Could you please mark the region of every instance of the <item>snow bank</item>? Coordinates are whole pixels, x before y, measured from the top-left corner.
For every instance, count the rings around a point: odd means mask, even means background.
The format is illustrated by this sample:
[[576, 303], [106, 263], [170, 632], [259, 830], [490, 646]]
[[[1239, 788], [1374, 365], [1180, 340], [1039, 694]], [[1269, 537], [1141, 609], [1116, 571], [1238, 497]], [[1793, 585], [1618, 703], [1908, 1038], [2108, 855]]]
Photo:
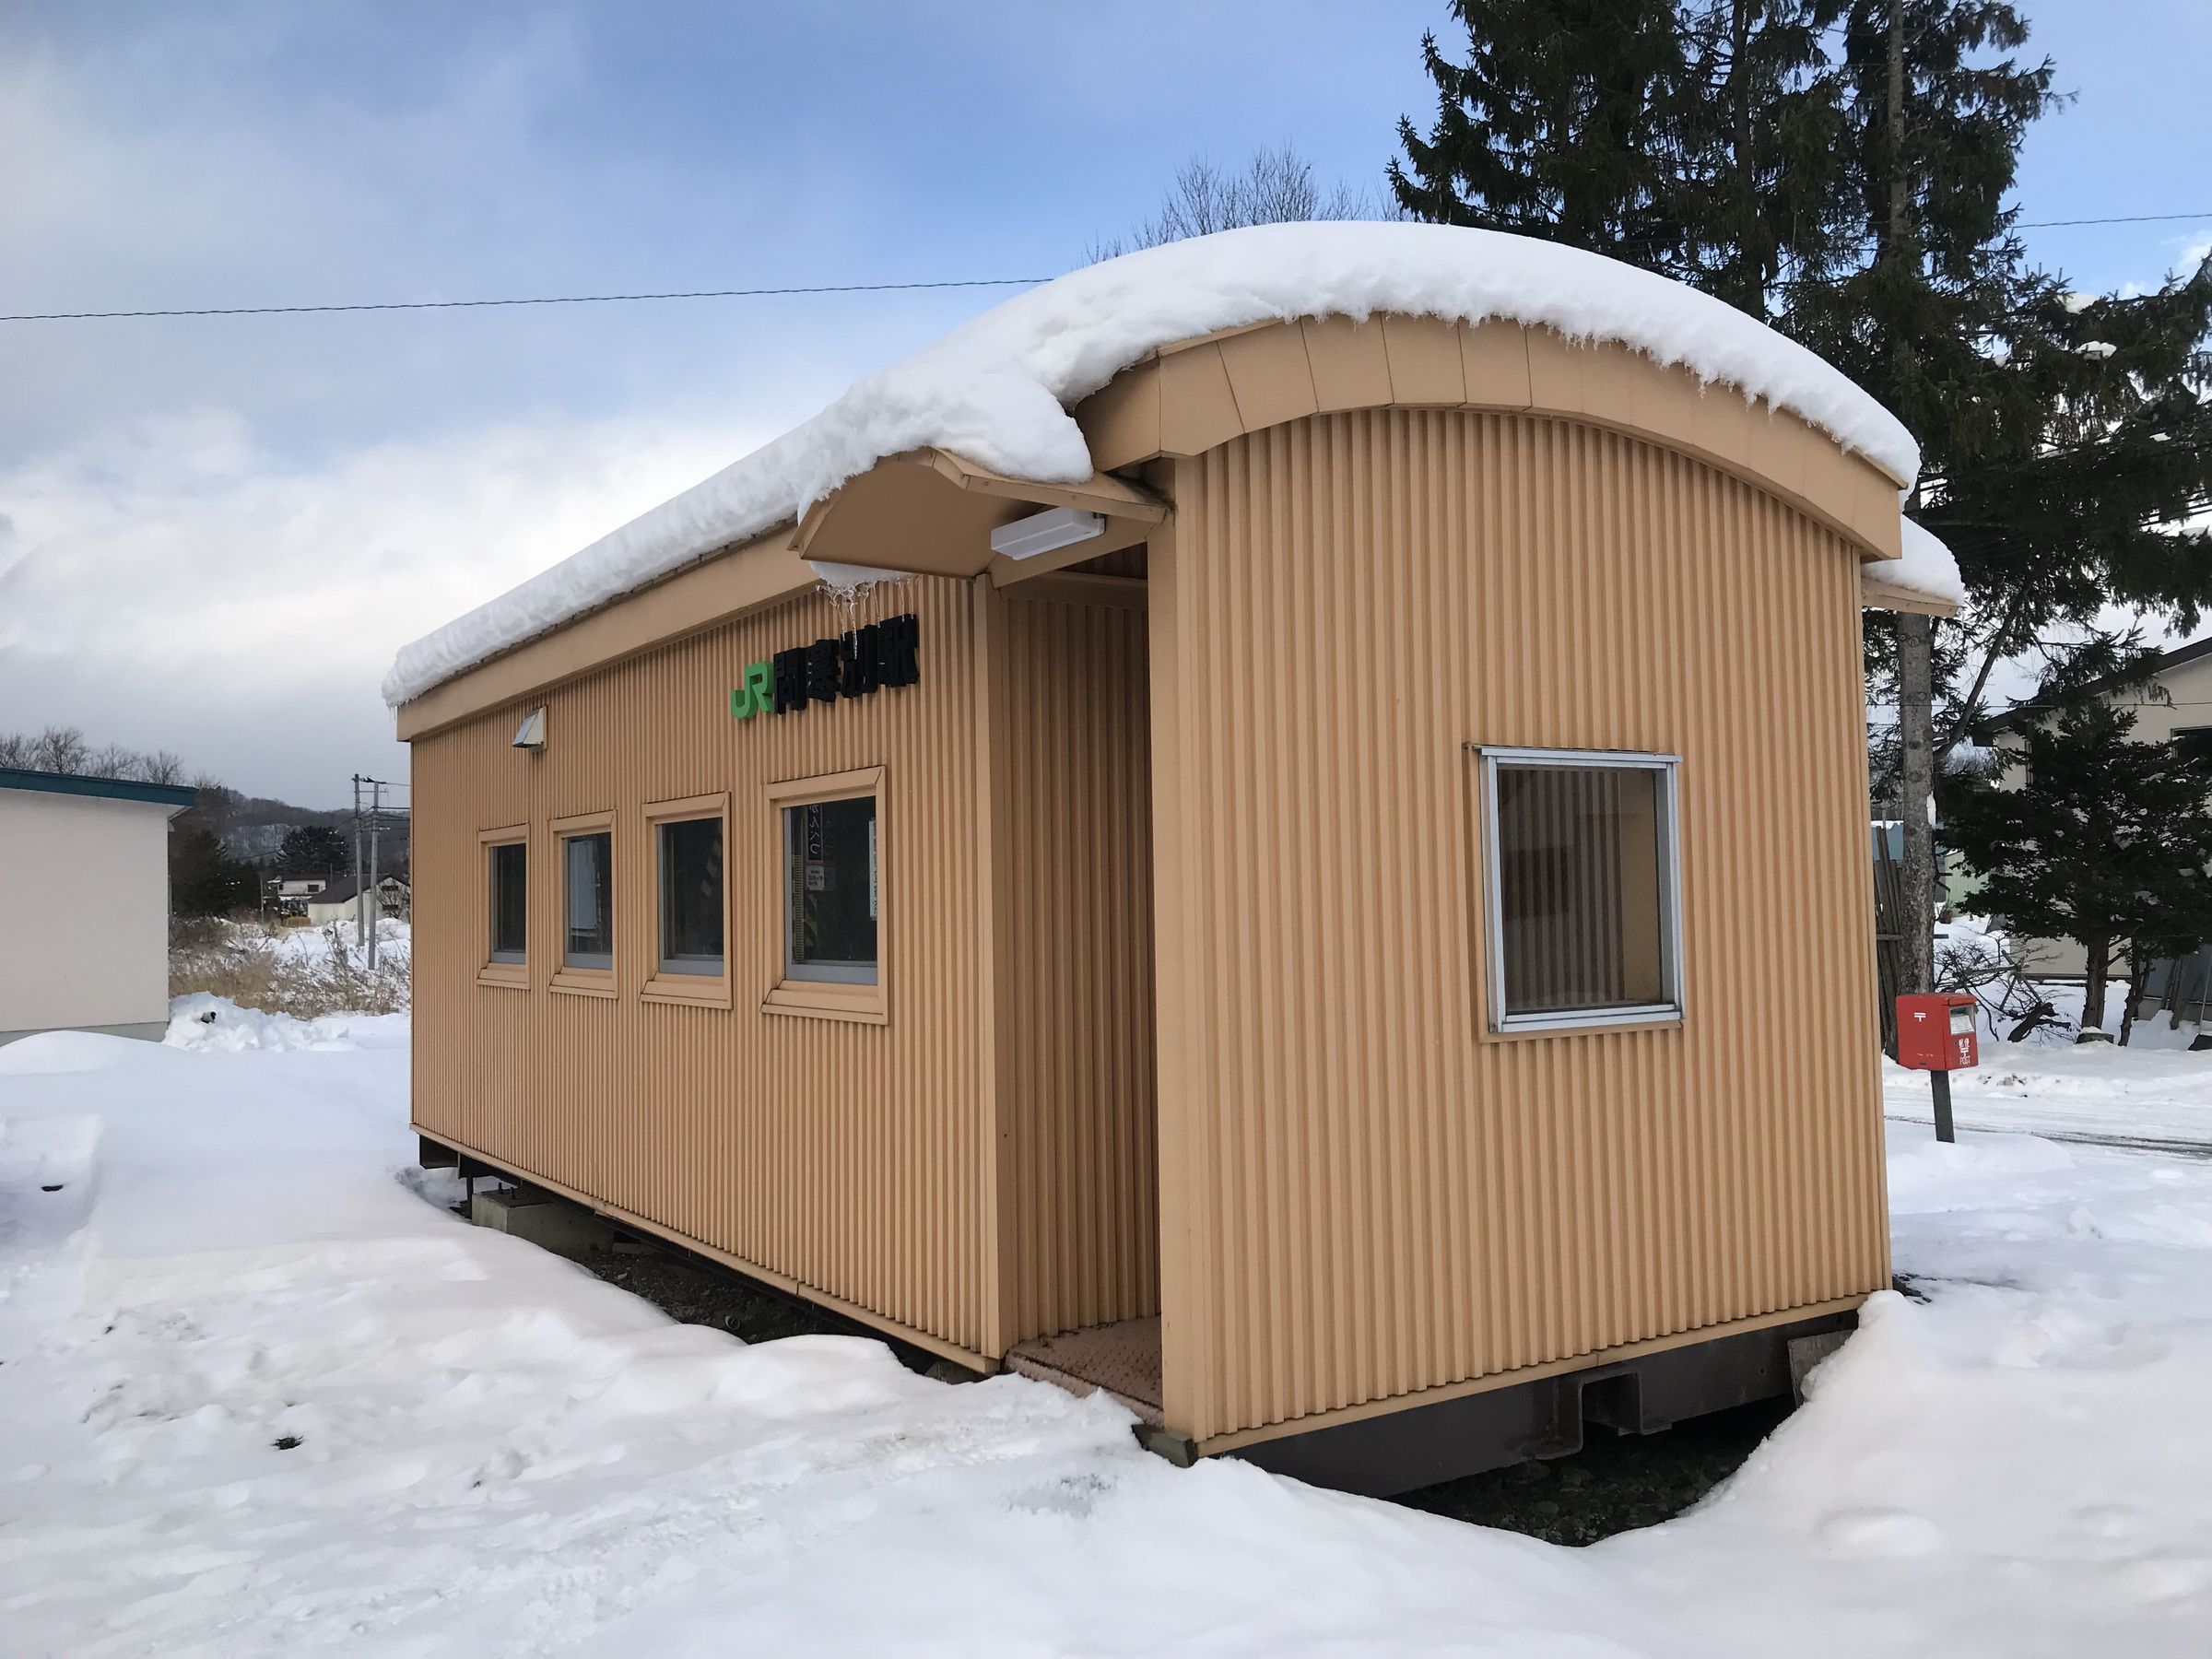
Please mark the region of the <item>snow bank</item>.
[[0, 1642], [6, 1653], [276, 1659], [319, 1652], [483, 1659], [595, 1654], [1495, 1654], [1559, 1659], [1790, 1654], [1795, 1659], [2203, 1654], [2212, 1621], [2212, 1439], [2196, 1429], [2212, 1354], [2212, 1163], [1987, 1135], [1937, 1147], [1924, 1127], [1893, 1125], [1888, 1137], [1896, 1264], [1924, 1302], [1885, 1291], [1867, 1303], [1860, 1333], [1812, 1376], [1811, 1397], [1706, 1504], [1669, 1524], [1576, 1550], [1306, 1487], [1226, 1459], [1181, 1471], [1138, 1449], [1119, 1407], [1013, 1377], [947, 1387], [904, 1371], [874, 1341], [815, 1336], [747, 1347], [714, 1329], [681, 1325], [559, 1258], [447, 1214], [459, 1183], [411, 1169], [403, 1051], [201, 1051], [54, 1033], [0, 1050]]
[[1900, 559], [1865, 563], [1861, 568], [1862, 582], [1877, 582], [1924, 595], [1958, 606], [1965, 606], [1967, 595], [1955, 557], [1940, 539], [1910, 518], [1902, 519], [1902, 555]]
[[293, 1051], [406, 1048], [409, 1039], [409, 1018], [406, 1014], [332, 1014], [306, 1021], [289, 1015], [243, 1007], [225, 998], [204, 992], [172, 998], [171, 1022], [163, 1041], [171, 1047], [236, 1053], [251, 1050]]
[[1828, 363], [1727, 304], [1653, 275], [1584, 251], [1491, 231], [1419, 224], [1337, 222], [1253, 227], [1146, 250], [1083, 268], [1002, 303], [909, 359], [856, 384], [814, 418], [517, 587], [402, 649], [382, 688], [394, 708], [463, 670], [722, 547], [782, 524], [888, 455], [935, 445], [1008, 476], [1042, 482], [1080, 483], [1094, 471], [1086, 442], [1067, 410], [1152, 349], [1224, 328], [1278, 319], [1395, 312], [1474, 322], [1494, 317], [1548, 326], [1574, 339], [1617, 342], [1796, 414], [1902, 480], [1917, 475], [1918, 448], [1900, 420]]

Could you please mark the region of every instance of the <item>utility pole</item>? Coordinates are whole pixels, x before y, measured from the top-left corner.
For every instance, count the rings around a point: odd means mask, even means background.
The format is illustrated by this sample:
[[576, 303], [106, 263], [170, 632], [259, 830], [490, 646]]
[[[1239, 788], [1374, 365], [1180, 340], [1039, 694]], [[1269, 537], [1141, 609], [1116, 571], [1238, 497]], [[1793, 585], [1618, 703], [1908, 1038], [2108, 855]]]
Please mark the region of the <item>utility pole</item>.
[[[361, 800], [361, 785], [364, 780], [360, 774], [354, 774], [352, 779], [353, 790], [352, 823], [353, 827], [353, 878], [357, 899], [360, 893], [363, 876]], [[362, 908], [357, 903], [357, 946], [366, 947]]]
[[357, 895], [357, 908], [368, 920], [367, 966], [372, 973], [377, 964], [379, 924], [381, 921], [381, 900], [376, 897], [378, 883], [378, 831], [381, 820], [381, 781], [371, 780], [371, 793], [368, 887]]

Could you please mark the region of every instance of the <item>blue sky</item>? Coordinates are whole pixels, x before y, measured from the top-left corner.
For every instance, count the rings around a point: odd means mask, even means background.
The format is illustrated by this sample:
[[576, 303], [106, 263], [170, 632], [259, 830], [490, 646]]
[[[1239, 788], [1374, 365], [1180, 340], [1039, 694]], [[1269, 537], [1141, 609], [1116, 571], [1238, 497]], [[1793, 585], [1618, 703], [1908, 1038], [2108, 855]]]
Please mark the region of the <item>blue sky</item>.
[[[1327, 176], [1378, 182], [1400, 112], [1427, 115], [1418, 37], [1448, 25], [1442, 4], [775, 6], [18, 5], [0, 15], [1, 310], [93, 309], [1052, 275], [1151, 208], [1180, 162], [1290, 140]], [[0, 324], [0, 724], [74, 722], [99, 738], [171, 747], [241, 786], [329, 803], [356, 769], [405, 775], [374, 688], [393, 647], [552, 560], [809, 413], [850, 382], [990, 302], [976, 291], [389, 315]], [[2028, 13], [2076, 101], [2033, 135], [2018, 194], [2029, 219], [2212, 209], [2198, 82], [2212, 50], [2212, 8], [2196, 0], [2030, 0]], [[2036, 253], [2088, 288], [2153, 280], [2212, 228], [2202, 221], [2029, 232]]]

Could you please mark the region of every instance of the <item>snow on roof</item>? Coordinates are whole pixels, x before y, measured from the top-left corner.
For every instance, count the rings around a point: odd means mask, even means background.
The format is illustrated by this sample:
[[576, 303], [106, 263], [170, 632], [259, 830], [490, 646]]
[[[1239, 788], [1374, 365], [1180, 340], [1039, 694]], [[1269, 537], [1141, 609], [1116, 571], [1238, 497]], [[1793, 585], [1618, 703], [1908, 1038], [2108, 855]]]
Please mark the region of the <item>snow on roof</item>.
[[1952, 553], [1939, 538], [1909, 517], [1902, 520], [1902, 554], [1900, 559], [1865, 562], [1860, 566], [1862, 582], [1921, 594], [1963, 607], [1967, 596], [1959, 567]]
[[402, 649], [382, 688], [394, 707], [470, 667], [721, 548], [795, 519], [812, 503], [891, 454], [935, 446], [1017, 479], [1079, 484], [1094, 471], [1084, 438], [1067, 410], [1150, 351], [1219, 330], [1275, 320], [1396, 312], [1473, 323], [1494, 317], [1550, 327], [1573, 339], [1618, 343], [1796, 414], [1902, 481], [1917, 475], [1918, 446], [1897, 418], [1826, 361], [1721, 300], [1598, 254], [1499, 232], [1403, 222], [1330, 222], [1258, 226], [1152, 248], [1088, 266], [1005, 301], [906, 360], [857, 383], [812, 419], [566, 559]]

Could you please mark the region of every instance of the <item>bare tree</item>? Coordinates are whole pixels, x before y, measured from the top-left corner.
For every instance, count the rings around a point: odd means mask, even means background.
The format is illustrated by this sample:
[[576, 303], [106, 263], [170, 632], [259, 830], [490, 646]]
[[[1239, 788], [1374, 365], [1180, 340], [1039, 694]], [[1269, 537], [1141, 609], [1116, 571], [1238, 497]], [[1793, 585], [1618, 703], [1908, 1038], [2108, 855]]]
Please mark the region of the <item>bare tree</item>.
[[112, 743], [93, 749], [77, 728], [54, 726], [35, 735], [20, 732], [0, 732], [0, 768], [74, 774], [160, 784], [178, 784], [184, 781], [185, 768], [181, 757], [168, 750], [143, 752]]
[[1087, 251], [1093, 263], [1129, 252], [1250, 225], [1319, 220], [1342, 220], [1401, 217], [1395, 208], [1385, 209], [1371, 193], [1340, 182], [1324, 190], [1311, 166], [1288, 143], [1257, 152], [1241, 171], [1226, 171], [1206, 157], [1195, 157], [1182, 164], [1158, 213], [1124, 235], [1093, 241]]
[[48, 726], [30, 744], [30, 770], [57, 773], [81, 773], [90, 759], [90, 751], [81, 730], [74, 727]]

